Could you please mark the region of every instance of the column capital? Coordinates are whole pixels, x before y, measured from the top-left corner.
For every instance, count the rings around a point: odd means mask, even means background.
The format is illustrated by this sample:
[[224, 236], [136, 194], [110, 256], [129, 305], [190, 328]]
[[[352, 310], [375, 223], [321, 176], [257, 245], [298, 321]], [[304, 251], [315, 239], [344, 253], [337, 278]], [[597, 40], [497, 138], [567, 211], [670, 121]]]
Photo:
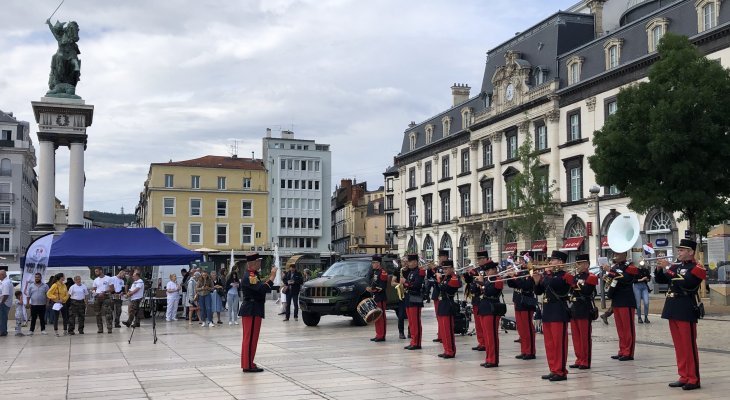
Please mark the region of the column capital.
[[546, 115], [547, 119], [551, 122], [559, 122], [560, 117], [560, 113], [559, 109], [554, 109], [552, 110], [547, 112]]
[[594, 96], [587, 99], [586, 100], [587, 111], [591, 112], [595, 111], [596, 105], [596, 97]]

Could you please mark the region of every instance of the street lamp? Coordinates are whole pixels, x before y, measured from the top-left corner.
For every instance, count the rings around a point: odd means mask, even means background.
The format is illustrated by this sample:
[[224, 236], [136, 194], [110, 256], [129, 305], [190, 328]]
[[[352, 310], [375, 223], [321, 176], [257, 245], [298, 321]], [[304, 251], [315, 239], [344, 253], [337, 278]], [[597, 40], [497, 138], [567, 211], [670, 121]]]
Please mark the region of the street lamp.
[[412, 214], [411, 216], [412, 220], [412, 224], [413, 232], [412, 236], [413, 238], [414, 247], [412, 250], [415, 252], [413, 253], [417, 253], [417, 248], [415, 236], [416, 226], [416, 222], [418, 217], [416, 214]]
[[[589, 190], [591, 196], [595, 198], [596, 226], [595, 232], [596, 242], [596, 261], [598, 265], [598, 260], [601, 255], [601, 232], [600, 209], [600, 204], [599, 195], [601, 188], [597, 185], [593, 185]], [[605, 310], [606, 306], [605, 286], [602, 282], [602, 279], [599, 280], [601, 303], [601, 308]], [[599, 278], [603, 278], [604, 272], [599, 264], [600, 271], [599, 274]]]

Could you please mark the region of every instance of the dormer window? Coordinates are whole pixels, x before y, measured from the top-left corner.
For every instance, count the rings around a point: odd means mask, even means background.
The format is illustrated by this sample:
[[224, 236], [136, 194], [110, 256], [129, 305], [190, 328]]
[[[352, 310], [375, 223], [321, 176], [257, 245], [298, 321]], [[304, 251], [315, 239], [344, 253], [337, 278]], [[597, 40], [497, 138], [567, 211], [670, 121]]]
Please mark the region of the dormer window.
[[535, 85], [538, 86], [543, 84], [546, 82], [547, 78], [548, 69], [544, 66], [537, 66], [533, 71]]
[[430, 125], [426, 125], [425, 130], [425, 140], [426, 144], [430, 144], [432, 142], [433, 138], [433, 136], [434, 126], [429, 124]]
[[472, 110], [470, 107], [466, 107], [461, 110], [462, 122], [462, 129], [466, 129], [471, 123], [471, 120]]
[[567, 62], [568, 74], [568, 84], [571, 85], [580, 82], [582, 65], [584, 61], [584, 57], [574, 56], [569, 58]]
[[698, 17], [698, 32], [702, 32], [715, 27], [718, 25], [719, 11], [722, 0], [696, 0], [695, 5]]
[[605, 58], [606, 70], [611, 69], [617, 67], [620, 63], [621, 52], [621, 48], [623, 43], [623, 39], [614, 38], [609, 40], [604, 44]]
[[667, 31], [668, 29], [669, 20], [666, 18], [655, 18], [646, 24], [646, 29], [648, 41], [648, 51], [651, 52], [657, 51], [659, 43], [661, 39]]
[[409, 139], [410, 145], [409, 143], [409, 148], [411, 151], [415, 149], [416, 147], [416, 140], [417, 136], [415, 132], [411, 132], [409, 135]]
[[447, 116], [442, 119], [443, 138], [444, 137], [446, 137], [450, 135], [450, 131], [452, 118]]

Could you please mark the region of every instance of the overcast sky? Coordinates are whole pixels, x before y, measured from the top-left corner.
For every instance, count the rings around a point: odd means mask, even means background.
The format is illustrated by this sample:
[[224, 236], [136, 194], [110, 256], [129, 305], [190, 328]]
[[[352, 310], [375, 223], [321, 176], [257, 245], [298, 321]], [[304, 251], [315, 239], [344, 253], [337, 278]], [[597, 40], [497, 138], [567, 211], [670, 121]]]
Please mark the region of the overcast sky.
[[[76, 92], [95, 107], [94, 121], [87, 133], [85, 210], [134, 212], [150, 163], [189, 159], [209, 155], [230, 155], [230, 146], [238, 140], [238, 156], [260, 158], [265, 128], [294, 130], [296, 137], [331, 144], [334, 182], [346, 177], [368, 182], [369, 190], [382, 185], [384, 172], [400, 149], [403, 133], [410, 121], [420, 121], [451, 106], [450, 86], [456, 82], [470, 84], [474, 96], [481, 85], [486, 51], [559, 10], [572, 6], [578, 0], [259, 0], [155, 0], [66, 0], [52, 20], [76, 20], [80, 26], [81, 78]], [[50, 60], [58, 46], [44, 22], [57, 6], [58, 0], [2, 0], [0, 18], [0, 109], [30, 123], [33, 140], [37, 150], [36, 125], [30, 103], [46, 94]], [[68, 149], [57, 150], [56, 196], [66, 205], [68, 197]]]

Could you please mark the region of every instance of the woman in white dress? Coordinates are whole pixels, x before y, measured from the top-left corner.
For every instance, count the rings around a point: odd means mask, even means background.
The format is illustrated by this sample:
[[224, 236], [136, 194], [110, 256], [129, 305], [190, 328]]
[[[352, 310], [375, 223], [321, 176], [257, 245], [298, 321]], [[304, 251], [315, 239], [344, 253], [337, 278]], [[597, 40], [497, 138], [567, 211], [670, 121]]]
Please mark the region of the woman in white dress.
[[181, 286], [177, 283], [176, 278], [176, 274], [170, 274], [170, 280], [166, 286], [167, 300], [167, 304], [166, 321], [176, 321], [177, 310], [181, 292]]

